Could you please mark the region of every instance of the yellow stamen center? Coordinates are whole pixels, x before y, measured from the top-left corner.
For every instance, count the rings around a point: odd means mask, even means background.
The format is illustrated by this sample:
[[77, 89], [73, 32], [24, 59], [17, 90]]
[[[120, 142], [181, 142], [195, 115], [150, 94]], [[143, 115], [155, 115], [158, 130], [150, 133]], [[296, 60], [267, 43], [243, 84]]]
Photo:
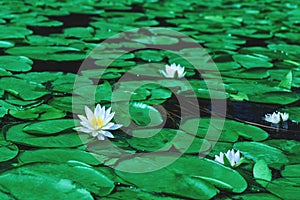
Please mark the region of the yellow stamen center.
[[94, 117], [92, 120], [92, 126], [96, 128], [100, 128], [99, 129], [103, 127], [104, 123], [104, 120], [99, 117]]

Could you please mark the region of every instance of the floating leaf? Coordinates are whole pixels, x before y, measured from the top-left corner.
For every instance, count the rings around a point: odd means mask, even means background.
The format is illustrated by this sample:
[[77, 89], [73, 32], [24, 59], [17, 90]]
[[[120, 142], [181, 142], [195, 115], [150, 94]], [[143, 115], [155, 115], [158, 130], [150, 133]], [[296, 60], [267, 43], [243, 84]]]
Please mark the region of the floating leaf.
[[179, 130], [167, 129], [145, 129], [141, 130], [133, 130], [132, 134], [132, 138], [127, 139], [128, 143], [133, 147], [141, 151], [147, 151], [151, 152], [156, 151], [167, 151], [174, 148], [180, 152], [185, 153], [198, 153], [209, 150], [211, 147], [210, 143], [203, 139], [195, 138], [192, 136]]
[[292, 71], [289, 71], [284, 77], [281, 81], [278, 86], [286, 89], [291, 90], [292, 85], [293, 77]]
[[0, 186], [3, 192], [18, 199], [23, 199], [28, 197], [33, 200], [43, 199], [45, 200], [49, 200], [58, 199], [56, 200], [72, 199], [93, 200], [92, 195], [88, 191], [73, 184], [70, 180], [62, 179], [54, 179], [47, 176], [35, 176], [23, 174], [11, 174], [7, 173], [7, 174], [0, 176]]
[[257, 182], [264, 187], [266, 187], [271, 180], [272, 178], [272, 174], [269, 168], [268, 167], [267, 163], [263, 160], [260, 160], [256, 162], [253, 169], [253, 175]]
[[47, 149], [29, 150], [23, 151], [18, 157], [18, 159], [19, 163], [24, 164], [39, 162], [52, 163], [65, 163], [68, 161], [72, 160], [76, 161], [83, 162], [90, 165], [96, 165], [103, 164], [103, 160], [107, 157], [77, 149], [59, 148], [50, 148], [52, 149]]
[[16, 118], [21, 119], [33, 119], [46, 120], [53, 119], [62, 118], [66, 116], [66, 113], [63, 111], [55, 108], [51, 106], [46, 104], [42, 104], [42, 105], [36, 107], [19, 110], [15, 109], [11, 109], [9, 112], [10, 115]]
[[250, 55], [246, 55], [238, 54], [237, 55], [233, 55], [233, 59], [237, 62], [241, 64], [244, 68], [248, 69], [255, 68], [270, 68], [274, 65], [271, 63], [266, 59], [265, 59], [258, 57]]
[[80, 135], [80, 136], [75, 132], [71, 132], [57, 135], [49, 136], [42, 136], [40, 137], [29, 134], [23, 131], [23, 128], [29, 124], [27, 123], [22, 123], [24, 124], [20, 124], [12, 126], [6, 133], [6, 139], [14, 143], [28, 146], [39, 147], [73, 147], [80, 146], [87, 143], [90, 139], [88, 138], [88, 134]]
[[80, 52], [80, 50], [75, 48], [70, 47], [58, 46], [23, 46], [19, 47], [14, 47], [7, 50], [6, 49], [6, 53], [13, 55], [24, 56], [34, 59], [48, 61], [46, 60], [63, 61], [71, 61], [82, 60], [86, 57], [85, 53]]
[[297, 184], [283, 178], [280, 178], [273, 181], [267, 185], [266, 189], [270, 192], [279, 197], [282, 199], [294, 199], [300, 195], [299, 184]]
[[251, 159], [256, 162], [257, 162], [261, 159], [262, 159], [269, 165], [273, 167], [278, 168], [284, 164], [288, 163], [289, 162], [287, 156], [280, 150], [262, 143], [254, 142], [239, 142], [234, 144], [234, 148], [240, 150], [241, 152], [246, 158]]
[[6, 77], [8, 78], [1, 78], [0, 83], [0, 88], [6, 91], [18, 96], [24, 100], [34, 100], [43, 96], [44, 96], [49, 93], [43, 85], [37, 83], [24, 80], [16, 78], [10, 77]]
[[[147, 189], [148, 191], [161, 192], [178, 195], [186, 198], [203, 199], [207, 199], [215, 196], [217, 191], [212, 184], [219, 182], [218, 187], [222, 183], [222, 185], [226, 185], [227, 189], [236, 192], [241, 192], [245, 190], [247, 186], [246, 180], [235, 171], [210, 160], [187, 156], [185, 157], [181, 157], [177, 159], [175, 154], [155, 154], [157, 155], [139, 156], [132, 159], [124, 160], [117, 165], [115, 169], [123, 171], [116, 171], [117, 175], [120, 176], [131, 183], [141, 188]], [[143, 169], [150, 170], [152, 167], [156, 168], [158, 163], [162, 164], [175, 158], [176, 161], [164, 168], [146, 173], [130, 173], [134, 167], [140, 170]], [[206, 182], [208, 178], [215, 181]], [[187, 186], [189, 192], [186, 194]], [[158, 182], [154, 180], [160, 180]], [[152, 183], [156, 182], [156, 184]]]
[[102, 173], [92, 168], [85, 164], [85, 165], [69, 162], [70, 165], [62, 164], [39, 163], [22, 166], [8, 172], [10, 174], [25, 174], [34, 176], [47, 178], [47, 177], [59, 180], [69, 180], [78, 187], [84, 188], [90, 192], [94, 193], [98, 196], [106, 196], [112, 191], [114, 187], [114, 183]]
[[[200, 119], [190, 119], [183, 123], [180, 128], [183, 130], [188, 132], [192, 134], [196, 134], [200, 137], [206, 137], [206, 133], [207, 134], [211, 134], [211, 136], [207, 136], [208, 137], [212, 140], [235, 142], [238, 138], [239, 136], [256, 141], [266, 140], [269, 136], [267, 132], [257, 127], [250, 125], [231, 120], [226, 119], [223, 128], [219, 127], [222, 125], [222, 120], [214, 119], [214, 123], [211, 122], [213, 121], [209, 118], [202, 118]], [[192, 129], [196, 124], [198, 128], [197, 134]], [[210, 132], [207, 131], [209, 130]], [[215, 135], [215, 140], [214, 138]]]
[[0, 29], [2, 30], [0, 34], [0, 39], [12, 39], [25, 38], [26, 35], [28, 35], [32, 34], [32, 31], [24, 27], [13, 26], [1, 25], [0, 25]]
[[3, 68], [9, 71], [22, 72], [28, 71], [31, 69], [31, 65], [33, 64], [32, 60], [29, 59], [29, 58], [22, 56], [0, 56], [0, 68]]
[[0, 144], [0, 162], [2, 162], [10, 160], [17, 156], [17, 155], [19, 151], [18, 147], [15, 145], [9, 142], [3, 141], [1, 139]]
[[112, 109], [118, 111], [115, 115], [115, 119], [119, 124], [123, 124], [124, 126], [128, 126], [131, 122], [130, 118], [131, 119], [132, 119], [135, 124], [139, 126], [144, 126], [151, 127], [160, 125], [163, 121], [161, 114], [158, 110], [153, 107], [143, 103], [138, 102], [126, 103], [119, 102], [112, 106]]
[[179, 42], [177, 38], [173, 37], [165, 36], [149, 36], [141, 35], [141, 37], [139, 38], [135, 38], [131, 40], [145, 44], [154, 45], [170, 45], [175, 44]]
[[74, 120], [72, 119], [61, 119], [57, 120], [50, 120], [39, 122], [33, 123], [28, 125], [23, 128], [23, 131], [35, 135], [51, 135], [56, 134], [62, 131], [75, 127]]

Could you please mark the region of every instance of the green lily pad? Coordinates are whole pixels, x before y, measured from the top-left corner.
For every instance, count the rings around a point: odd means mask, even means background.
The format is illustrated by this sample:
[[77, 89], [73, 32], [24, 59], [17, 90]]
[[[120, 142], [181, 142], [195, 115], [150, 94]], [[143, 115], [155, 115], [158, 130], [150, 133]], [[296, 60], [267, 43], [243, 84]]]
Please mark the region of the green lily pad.
[[248, 69], [245, 69], [247, 70], [241, 69], [230, 71], [223, 71], [220, 73], [224, 76], [236, 78], [243, 79], [264, 79], [269, 77], [270, 76], [269, 72], [265, 69], [259, 68], [252, 68]]
[[265, 59], [258, 57], [250, 55], [236, 54], [238, 55], [233, 55], [233, 59], [237, 62], [241, 64], [241, 66], [242, 66], [247, 69], [256, 68], [270, 68], [274, 65], [271, 63], [266, 59]]
[[158, 194], [147, 192], [143, 190], [136, 188], [121, 187], [117, 187], [115, 191], [109, 195], [105, 197], [101, 198], [104, 200], [111, 200], [122, 199], [125, 197], [128, 199], [135, 199], [137, 198], [147, 200], [155, 199], [156, 200], [180, 200], [180, 198], [163, 196]]
[[146, 104], [140, 102], [124, 103], [120, 102], [114, 105], [113, 103], [112, 109], [116, 111], [115, 118], [116, 122], [125, 126], [129, 126], [130, 122], [131, 124], [131, 118], [135, 124], [139, 126], [146, 127], [144, 126], [150, 127], [157, 126], [163, 123], [163, 119], [160, 112], [155, 108]]
[[19, 151], [18, 147], [15, 145], [9, 142], [3, 141], [1, 139], [0, 144], [0, 162], [2, 162], [10, 160], [17, 156], [17, 155]]
[[19, 78], [34, 82], [39, 83], [53, 82], [55, 80], [60, 78], [64, 74], [61, 72], [27, 72], [29, 73], [16, 74], [15, 76]]
[[75, 127], [75, 123], [73, 119], [60, 119], [56, 120], [50, 120], [39, 122], [33, 123], [28, 125], [23, 128], [23, 132], [24, 131], [30, 134], [37, 135], [51, 135], [56, 134], [65, 130]]
[[25, 123], [21, 124], [15, 125], [8, 129], [6, 133], [6, 138], [7, 140], [12, 142], [13, 143], [18, 144], [35, 147], [75, 147], [80, 146], [87, 143], [87, 142], [92, 139], [89, 139], [88, 134], [80, 135], [80, 136], [75, 132], [71, 132], [57, 135], [49, 136], [42, 136], [40, 137], [29, 134], [23, 131], [23, 128], [29, 124], [30, 123]]
[[71, 28], [65, 28], [64, 31], [64, 35], [67, 37], [84, 38], [92, 38], [93, 36], [93, 31], [94, 31], [92, 27], [73, 27]]
[[141, 37], [140, 38], [136, 38], [132, 39], [133, 41], [138, 42], [145, 44], [152, 45], [171, 45], [176, 44], [180, 41], [178, 39], [174, 37], [162, 36], [151, 36], [141, 35]]
[[163, 56], [161, 51], [149, 50], [141, 50], [137, 52], [135, 52], [135, 54], [136, 58], [140, 58], [144, 60], [144, 61], [151, 62], [159, 62], [163, 60]]
[[23, 110], [13, 109], [9, 110], [9, 114], [14, 117], [20, 119], [27, 119], [31, 120], [35, 119], [42, 120], [46, 120], [53, 119], [62, 118], [66, 116], [66, 113], [63, 111], [55, 108], [51, 106], [46, 104], [42, 104], [42, 105], [36, 107], [21, 109]]
[[26, 38], [24, 37], [33, 33], [32, 31], [24, 27], [13, 26], [1, 25], [0, 25], [0, 29], [2, 30], [0, 34], [0, 39], [11, 39]]
[[292, 71], [289, 71], [283, 78], [279, 84], [278, 86], [286, 89], [291, 90], [292, 85], [293, 77]]
[[19, 163], [24, 164], [39, 162], [48, 163], [65, 163], [71, 160], [82, 162], [91, 165], [96, 165], [103, 164], [103, 160], [107, 157], [96, 154], [84, 151], [79, 149], [67, 148], [53, 148], [49, 149], [45, 148], [47, 149], [30, 150], [26, 150], [22, 152], [21, 153], [18, 157], [18, 159]]
[[4, 41], [0, 40], [0, 48], [9, 48], [14, 46], [15, 44], [12, 42], [8, 41]]
[[167, 129], [146, 129], [144, 130], [133, 130], [132, 134], [133, 138], [127, 139], [127, 141], [132, 147], [137, 149], [141, 151], [146, 151], [150, 152], [157, 151], [167, 151], [174, 148], [180, 152], [185, 153], [198, 153], [209, 150], [211, 148], [211, 144], [207, 141], [203, 139], [195, 138], [191, 135], [183, 132], [179, 130]]
[[286, 165], [282, 171], [281, 170], [281, 175], [285, 178], [286, 178], [292, 181], [297, 181], [298, 184], [300, 184], [300, 164], [295, 164], [291, 165]]
[[251, 159], [256, 162], [257, 162], [262, 159], [263, 160], [269, 165], [273, 167], [278, 168], [284, 164], [287, 164], [289, 161], [286, 155], [280, 150], [262, 143], [254, 142], [239, 142], [234, 144], [234, 148], [240, 150], [241, 152], [246, 158]]
[[289, 119], [292, 120], [299, 122], [300, 122], [300, 107], [287, 107], [289, 108], [284, 108], [280, 110], [283, 112], [287, 112], [289, 115]]
[[10, 77], [4, 77], [6, 78], [1, 78], [0, 83], [0, 88], [21, 98], [24, 100], [34, 100], [43, 96], [44, 96], [49, 93], [43, 85], [33, 82], [31, 82], [24, 80], [16, 78]]
[[85, 189], [79, 187], [75, 185], [69, 180], [64, 179], [58, 180], [60, 179], [54, 179], [47, 176], [36, 176], [21, 174], [6, 174], [1, 176], [0, 177], [0, 186], [3, 192], [18, 199], [29, 199], [36, 200], [40, 199], [49, 200], [58, 199], [56, 200], [72, 199], [93, 200], [92, 195]]
[[[199, 137], [204, 138], [206, 135], [209, 129], [210, 129], [212, 136], [209, 136], [211, 140], [214, 140], [213, 136], [215, 133], [217, 137], [218, 133], [220, 133], [220, 137], [215, 139], [215, 140], [219, 141], [236, 142], [239, 136], [248, 139], [256, 141], [261, 141], [267, 139], [269, 135], [268, 134], [267, 132], [257, 127], [250, 125], [231, 120], [226, 119], [224, 125], [222, 129], [220, 129], [219, 124], [211, 124], [211, 119], [209, 118], [202, 118], [200, 119], [190, 119], [183, 123], [180, 128], [183, 130], [188, 132], [192, 134], [195, 134]], [[195, 124], [198, 124], [198, 131], [195, 133], [195, 132], [191, 130], [191, 127], [195, 126]], [[220, 122], [219, 123], [223, 122], [221, 121], [223, 120], [213, 119]]]
[[8, 109], [3, 107], [0, 107], [0, 117], [2, 118], [3, 117], [8, 113]]
[[20, 72], [25, 72], [30, 70], [33, 63], [29, 58], [22, 56], [0, 56], [0, 68], [1, 68], [5, 69], [9, 71]]
[[[247, 186], [246, 182], [240, 174], [233, 170], [210, 160], [187, 156], [188, 157], [181, 157], [171, 164], [164, 168], [146, 173], [129, 173], [132, 171], [133, 167], [139, 169], [146, 169], [148, 170], [155, 166], [156, 169], [158, 163], [162, 164], [176, 158], [177, 154], [155, 154], [157, 155], [139, 156], [128, 160], [124, 160], [116, 166], [116, 172], [118, 176], [139, 187], [148, 190], [148, 191], [161, 192], [172, 194], [187, 198], [202, 199], [209, 199], [216, 195], [217, 191], [213, 185], [217, 182], [219, 182], [218, 186], [222, 185], [226, 185], [227, 189], [234, 192], [241, 192], [245, 190]], [[160, 178], [159, 182], [155, 181]], [[188, 189], [188, 193], [184, 192]], [[207, 182], [208, 178], [211, 181]], [[162, 176], [165, 178], [160, 179]], [[156, 182], [156, 184], [152, 183]]]
[[258, 160], [260, 161], [256, 162], [253, 168], [253, 175], [257, 182], [265, 188], [272, 179], [272, 174], [269, 168], [268, 167], [267, 163], [263, 160]]
[[13, 55], [24, 56], [34, 59], [48, 61], [46, 60], [63, 61], [69, 61], [84, 60], [86, 56], [85, 53], [80, 52], [80, 50], [75, 48], [70, 47], [58, 46], [23, 46], [19, 47], [14, 47], [7, 50], [6, 49], [6, 53]]
[[8, 171], [9, 174], [25, 174], [34, 176], [47, 177], [59, 180], [69, 180], [73, 182], [77, 186], [84, 188], [88, 191], [93, 193], [99, 196], [106, 196], [112, 191], [114, 187], [114, 183], [102, 173], [85, 164], [84, 165], [79, 163], [73, 162], [69, 162], [69, 165], [63, 164], [41, 163], [35, 163], [19, 167], [13, 170]]
[[273, 181], [267, 185], [266, 189], [270, 192], [279, 197], [282, 199], [294, 199], [298, 197], [300, 195], [299, 184], [294, 183], [289, 181], [289, 180], [282, 178], [280, 178]]
[[248, 194], [236, 195], [232, 198], [236, 199], [251, 200], [258, 200], [256, 199], [265, 200], [279, 200], [281, 199], [271, 194], [267, 193], [255, 193], [253, 194]]
[[284, 105], [290, 104], [296, 102], [300, 100], [300, 95], [296, 93], [284, 92], [267, 92], [269, 93], [265, 93], [251, 96], [249, 94], [249, 101], [261, 103], [277, 104]]

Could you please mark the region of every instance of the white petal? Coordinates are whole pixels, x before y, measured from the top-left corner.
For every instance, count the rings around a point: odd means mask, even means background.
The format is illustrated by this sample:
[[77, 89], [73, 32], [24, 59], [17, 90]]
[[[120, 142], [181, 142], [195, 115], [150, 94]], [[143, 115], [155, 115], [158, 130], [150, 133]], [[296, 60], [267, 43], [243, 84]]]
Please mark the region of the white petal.
[[75, 127], [74, 130], [86, 133], [90, 133], [93, 131], [89, 129], [84, 127]]
[[90, 122], [85, 122], [81, 121], [80, 124], [85, 127], [89, 128], [93, 129], [92, 128], [89, 123]]
[[97, 105], [94, 111], [94, 116], [100, 116], [101, 107], [100, 104], [97, 104]]
[[111, 121], [114, 116], [115, 112], [111, 113], [104, 118], [104, 124], [106, 124]]
[[106, 118], [105, 117], [105, 107], [104, 106], [100, 109], [98, 117], [100, 117], [102, 119]]
[[100, 133], [97, 137], [98, 140], [105, 140], [105, 137], [101, 134]]
[[123, 126], [119, 124], [109, 123], [101, 129], [106, 130], [115, 130], [120, 128], [121, 127]]
[[240, 151], [238, 150], [235, 154], [235, 163], [239, 162], [240, 160]]
[[99, 135], [100, 135], [98, 131], [92, 131], [92, 136], [95, 137]]
[[226, 156], [232, 167], [233, 165], [234, 167], [235, 162], [234, 164], [234, 150], [228, 150], [226, 154]]
[[176, 70], [176, 68], [175, 68], [171, 66], [172, 67], [166, 66], [166, 73], [168, 76], [169, 77], [174, 77]]
[[102, 131], [102, 133], [105, 137], [114, 138], [114, 136], [110, 133], [112, 132], [106, 131]]
[[82, 115], [77, 115], [80, 120], [86, 122], [88, 121], [87, 118]]
[[216, 155], [215, 156], [215, 161], [219, 162], [220, 163], [224, 164], [224, 155], [221, 151], [220, 156]]
[[86, 106], [85, 107], [85, 112], [88, 120], [91, 124], [93, 118], [94, 118], [93, 112]]
[[111, 107], [109, 107], [105, 112], [105, 117], [104, 115], [105, 118], [110, 115], [111, 109]]

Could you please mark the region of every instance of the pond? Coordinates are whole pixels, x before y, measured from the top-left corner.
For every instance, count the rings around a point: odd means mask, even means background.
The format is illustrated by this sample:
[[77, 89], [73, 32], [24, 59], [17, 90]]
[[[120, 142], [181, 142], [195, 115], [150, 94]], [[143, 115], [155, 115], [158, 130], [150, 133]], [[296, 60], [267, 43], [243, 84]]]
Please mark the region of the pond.
[[300, 6], [298, 1], [243, 1], [225, 0], [203, 1], [188, 0], [150, 1], [135, 0], [93, 1], [76, 0], [64, 1], [30, 1], [0, 1], [0, 110], [1, 126], [0, 149], [0, 199], [155, 199], [241, 199], [250, 200], [259, 198], [268, 200], [287, 199], [297, 199], [300, 194], [300, 141], [300, 45], [299, 40]]

